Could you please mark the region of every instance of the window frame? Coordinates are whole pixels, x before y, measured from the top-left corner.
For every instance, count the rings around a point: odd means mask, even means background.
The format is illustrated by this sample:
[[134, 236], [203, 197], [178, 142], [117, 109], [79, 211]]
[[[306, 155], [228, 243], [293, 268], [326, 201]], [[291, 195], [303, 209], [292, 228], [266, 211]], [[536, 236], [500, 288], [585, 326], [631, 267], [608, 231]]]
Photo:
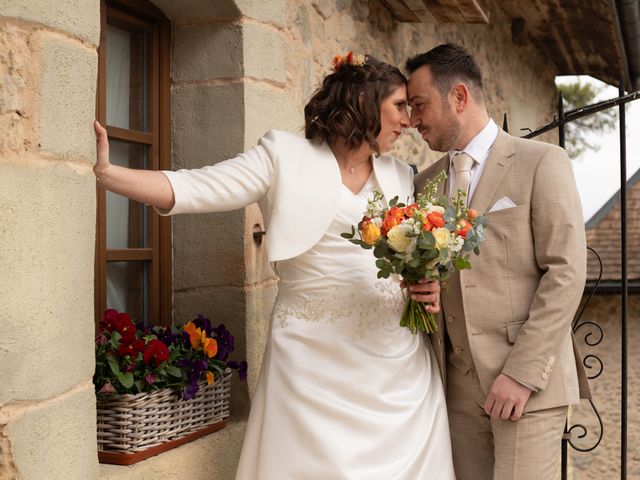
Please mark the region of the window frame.
[[[148, 159], [148, 168], [155, 170], [171, 168], [170, 119], [170, 42], [171, 24], [159, 9], [146, 0], [102, 0], [100, 6], [101, 28], [98, 52], [98, 70], [96, 108], [96, 118], [106, 127], [109, 138], [149, 146]], [[106, 240], [106, 190], [97, 187], [95, 277], [95, 320], [97, 326], [107, 306], [107, 263], [117, 261], [149, 261], [148, 304], [148, 318], [151, 325], [170, 325], [172, 318], [172, 268], [171, 219], [161, 216], [151, 209], [149, 215], [149, 244], [147, 248], [107, 249]], [[145, 30], [149, 35], [150, 56], [148, 118], [148, 133], [106, 125], [106, 71], [107, 27], [108, 19], [113, 19], [123, 24]]]

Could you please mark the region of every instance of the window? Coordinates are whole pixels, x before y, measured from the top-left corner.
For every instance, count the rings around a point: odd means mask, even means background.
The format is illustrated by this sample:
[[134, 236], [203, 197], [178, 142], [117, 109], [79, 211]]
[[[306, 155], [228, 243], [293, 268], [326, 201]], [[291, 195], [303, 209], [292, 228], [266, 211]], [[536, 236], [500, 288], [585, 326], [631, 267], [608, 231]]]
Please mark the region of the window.
[[[135, 168], [154, 169], [170, 169], [169, 54], [170, 24], [158, 9], [147, 1], [120, 0], [103, 2], [101, 6], [101, 31], [99, 55], [97, 118], [107, 129], [110, 141], [110, 160], [114, 164]], [[171, 241], [170, 220], [157, 215], [152, 208], [98, 188], [97, 215], [95, 297], [95, 308], [98, 321], [106, 308], [112, 308], [129, 313], [136, 322], [168, 325], [171, 321]]]

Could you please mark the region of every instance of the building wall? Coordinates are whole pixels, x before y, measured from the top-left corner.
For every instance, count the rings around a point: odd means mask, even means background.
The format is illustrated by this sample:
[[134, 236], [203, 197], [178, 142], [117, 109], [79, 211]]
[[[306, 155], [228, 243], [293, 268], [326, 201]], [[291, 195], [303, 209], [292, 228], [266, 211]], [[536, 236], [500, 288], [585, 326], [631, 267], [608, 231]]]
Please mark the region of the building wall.
[[[200, 312], [229, 326], [237, 337], [239, 353], [251, 364], [248, 384], [233, 383], [232, 422], [222, 431], [131, 467], [98, 466], [95, 451], [95, 409], [91, 376], [93, 372], [93, 270], [95, 211], [95, 183], [90, 169], [94, 153], [91, 124], [94, 114], [99, 18], [99, 0], [22, 1], [0, 0], [0, 209], [4, 218], [0, 227], [1, 309], [0, 371], [2, 376], [0, 395], [0, 477], [29, 479], [70, 479], [183, 478], [216, 480], [232, 478], [240, 451], [250, 400], [257, 378], [277, 281], [265, 258], [264, 248], [253, 240], [253, 230], [263, 228], [260, 212], [254, 205], [242, 211], [198, 216], [185, 215], [174, 219], [174, 321], [185, 322]], [[300, 132], [303, 124], [302, 108], [338, 53], [361, 51], [401, 66], [407, 56], [424, 51], [443, 41], [460, 41], [473, 50], [485, 72], [485, 94], [489, 112], [500, 126], [506, 112], [512, 129], [541, 126], [552, 118], [555, 93], [553, 68], [529, 46], [511, 43], [510, 22], [496, 1], [489, 2], [490, 25], [438, 24], [434, 21], [417, 24], [397, 23], [378, 0], [221, 0], [153, 1], [173, 22], [172, 89], [172, 155], [174, 168], [193, 168], [222, 160], [252, 146], [270, 127]], [[406, 133], [394, 151], [401, 158], [424, 167], [437, 157], [415, 134]]]
[[0, 212], [0, 362], [0, 479], [91, 479], [97, 475], [95, 401], [93, 383], [93, 285], [95, 210], [95, 182], [91, 169], [94, 156], [94, 141], [90, 129], [94, 114], [97, 60], [96, 49], [99, 36], [99, 0], [73, 0], [16, 2], [12, 0], [0, 0]]

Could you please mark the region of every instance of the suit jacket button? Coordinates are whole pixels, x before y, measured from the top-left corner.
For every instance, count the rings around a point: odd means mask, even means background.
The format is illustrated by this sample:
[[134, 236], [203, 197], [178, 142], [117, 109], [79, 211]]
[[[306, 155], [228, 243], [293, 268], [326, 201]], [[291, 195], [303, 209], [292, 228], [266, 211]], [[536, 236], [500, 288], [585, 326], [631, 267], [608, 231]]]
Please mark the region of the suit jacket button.
[[462, 352], [463, 348], [458, 346], [457, 346], [454, 348], [454, 352], [458, 354]]
[[447, 317], [447, 321], [450, 323], [454, 321], [454, 317], [451, 315], [450, 315]]

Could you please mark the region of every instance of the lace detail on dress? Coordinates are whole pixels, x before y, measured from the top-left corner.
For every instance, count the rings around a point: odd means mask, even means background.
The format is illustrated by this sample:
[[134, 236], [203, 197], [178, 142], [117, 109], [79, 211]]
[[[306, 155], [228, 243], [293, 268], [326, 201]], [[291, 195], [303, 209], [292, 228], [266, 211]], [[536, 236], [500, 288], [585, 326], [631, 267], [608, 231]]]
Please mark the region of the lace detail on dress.
[[293, 318], [314, 322], [324, 322], [343, 327], [343, 333], [348, 333], [352, 336], [361, 336], [368, 330], [373, 330], [383, 327], [398, 325], [402, 309], [404, 305], [404, 295], [397, 281], [375, 281], [374, 288], [369, 292], [364, 294], [356, 288], [334, 288], [317, 297], [308, 298], [304, 300], [290, 302], [286, 300], [277, 299], [274, 306], [273, 318], [278, 321], [281, 327], [286, 328], [288, 319]]

